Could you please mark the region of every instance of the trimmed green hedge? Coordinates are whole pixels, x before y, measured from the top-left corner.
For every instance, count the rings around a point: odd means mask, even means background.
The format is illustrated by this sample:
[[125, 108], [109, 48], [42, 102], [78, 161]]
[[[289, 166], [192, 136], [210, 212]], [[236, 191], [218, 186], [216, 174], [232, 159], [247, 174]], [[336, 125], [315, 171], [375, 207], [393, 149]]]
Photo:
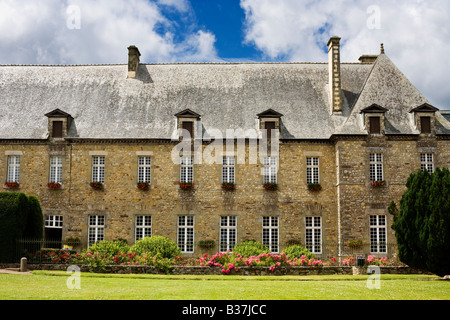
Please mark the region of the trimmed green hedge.
[[29, 196], [23, 193], [17, 192], [0, 192], [0, 262], [13, 262], [16, 252], [16, 239], [28, 237], [39, 238], [43, 238], [43, 216], [39, 201], [36, 196]]

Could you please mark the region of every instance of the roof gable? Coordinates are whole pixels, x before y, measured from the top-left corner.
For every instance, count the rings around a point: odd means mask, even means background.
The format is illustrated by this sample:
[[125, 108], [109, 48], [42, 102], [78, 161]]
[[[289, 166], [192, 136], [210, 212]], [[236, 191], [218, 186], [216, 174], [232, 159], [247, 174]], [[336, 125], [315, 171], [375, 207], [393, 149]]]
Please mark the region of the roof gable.
[[63, 111], [58, 108], [50, 112], [45, 114], [46, 117], [53, 118], [62, 118], [67, 117], [71, 118], [73, 117], [69, 114]]
[[197, 113], [193, 111], [188, 108], [182, 111], [175, 114], [176, 117], [191, 118], [200, 118], [200, 115]]
[[270, 108], [258, 114], [257, 113], [258, 118], [265, 118], [263, 117], [270, 118], [279, 118], [283, 116], [284, 115]]
[[433, 113], [439, 110], [439, 109], [427, 103], [425, 103], [421, 105], [412, 109], [410, 112], [429, 112]]
[[372, 104], [372, 105], [366, 108], [362, 109], [360, 113], [384, 113], [388, 111], [388, 109], [382, 107], [376, 104]]

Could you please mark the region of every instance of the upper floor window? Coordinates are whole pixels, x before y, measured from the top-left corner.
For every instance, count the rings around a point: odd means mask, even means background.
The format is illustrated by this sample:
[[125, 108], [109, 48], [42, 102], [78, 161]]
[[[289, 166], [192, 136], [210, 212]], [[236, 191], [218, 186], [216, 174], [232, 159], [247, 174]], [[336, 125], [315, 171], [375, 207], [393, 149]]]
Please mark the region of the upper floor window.
[[139, 156], [138, 159], [138, 182], [146, 182], [150, 183], [151, 181], [151, 157], [149, 156]]
[[186, 157], [181, 157], [180, 178], [180, 182], [193, 182], [193, 157], [191, 156], [184, 156]]
[[430, 173], [433, 173], [434, 169], [433, 154], [431, 153], [422, 153], [421, 155], [420, 153], [421, 161], [421, 169], [422, 171], [426, 170]]
[[50, 173], [49, 182], [53, 182], [62, 183], [62, 157], [60, 156], [54, 156], [50, 157]]
[[222, 182], [225, 183], [234, 183], [235, 181], [235, 161], [234, 157], [223, 157], [222, 177]]
[[93, 156], [92, 159], [92, 181], [95, 182], [99, 182], [104, 183], [105, 167], [105, 157], [103, 156]]
[[370, 177], [370, 181], [382, 181], [384, 180], [383, 175], [383, 155], [380, 153], [372, 153], [369, 155], [370, 169], [370, 173], [369, 171]]
[[266, 157], [264, 158], [263, 179], [263, 183], [277, 183], [277, 159], [274, 157]]
[[306, 160], [307, 180], [307, 184], [314, 183], [319, 183], [319, 158], [317, 157], [307, 157]]
[[16, 156], [12, 155], [14, 156], [8, 156], [8, 162], [7, 181], [10, 182], [21, 182], [19, 181], [20, 171], [20, 156]]

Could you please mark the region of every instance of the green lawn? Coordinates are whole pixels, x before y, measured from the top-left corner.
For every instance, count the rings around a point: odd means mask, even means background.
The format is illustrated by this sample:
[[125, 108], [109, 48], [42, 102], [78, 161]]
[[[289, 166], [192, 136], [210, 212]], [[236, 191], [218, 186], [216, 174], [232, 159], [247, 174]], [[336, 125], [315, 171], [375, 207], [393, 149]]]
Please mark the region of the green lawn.
[[450, 281], [433, 280], [437, 277], [422, 275], [381, 275], [380, 289], [367, 289], [367, 275], [357, 276], [263, 276], [259, 277], [239, 276], [177, 276], [155, 275], [119, 275], [82, 273], [80, 277], [81, 290], [69, 289], [66, 284], [70, 276], [65, 272], [35, 271], [31, 275], [19, 274], [0, 274], [0, 300], [165, 300], [436, 300], [450, 300]]

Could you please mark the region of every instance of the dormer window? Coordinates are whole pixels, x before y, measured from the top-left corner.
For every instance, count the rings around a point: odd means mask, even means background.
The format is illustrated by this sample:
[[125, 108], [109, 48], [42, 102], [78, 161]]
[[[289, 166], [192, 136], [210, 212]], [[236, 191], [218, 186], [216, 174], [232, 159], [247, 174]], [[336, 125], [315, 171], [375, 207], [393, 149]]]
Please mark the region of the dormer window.
[[280, 130], [280, 119], [283, 115], [281, 113], [277, 112], [272, 109], [269, 109], [257, 115], [259, 119], [260, 123], [260, 129], [262, 130], [266, 130], [266, 137], [271, 140], [272, 135], [275, 136], [276, 132]]
[[361, 112], [364, 118], [364, 125], [370, 135], [379, 135], [384, 134], [385, 130], [384, 121], [385, 123], [385, 114], [388, 110], [376, 104], [374, 104], [362, 110]]
[[410, 112], [414, 114], [415, 124], [420, 134], [431, 134], [434, 132], [435, 120], [435, 112], [439, 110], [427, 103], [422, 105], [411, 110]]
[[[177, 128], [179, 129], [183, 129], [189, 133], [191, 139], [195, 138], [197, 134], [196, 129], [197, 122], [200, 118], [200, 115], [196, 113], [189, 109], [186, 109], [174, 115], [177, 117]], [[182, 132], [180, 137], [181, 139], [183, 136], [183, 132]]]
[[71, 122], [73, 119], [71, 115], [59, 109], [56, 109], [44, 115], [48, 117], [48, 127], [49, 137], [52, 139], [61, 139], [67, 136], [67, 135]]

